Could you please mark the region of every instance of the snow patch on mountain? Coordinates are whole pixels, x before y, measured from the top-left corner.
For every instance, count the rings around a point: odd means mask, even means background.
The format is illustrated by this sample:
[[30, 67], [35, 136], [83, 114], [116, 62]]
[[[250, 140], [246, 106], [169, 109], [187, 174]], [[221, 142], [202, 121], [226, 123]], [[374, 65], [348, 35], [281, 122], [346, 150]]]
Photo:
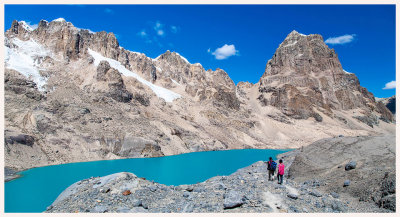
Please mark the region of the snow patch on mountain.
[[78, 27], [74, 27], [80, 31], [81, 30], [88, 30], [89, 32], [89, 33], [93, 34], [97, 33], [89, 29], [80, 28]]
[[343, 69], [343, 73], [344, 72], [348, 74], [355, 74], [350, 72], [349, 72]]
[[6, 46], [5, 49], [5, 68], [16, 70], [27, 78], [33, 81], [37, 86], [39, 91], [44, 91], [47, 83], [47, 78], [41, 75], [39, 71], [39, 67], [43, 58], [50, 55], [50, 52], [41, 45], [32, 39], [27, 41], [23, 41], [17, 38], [13, 38], [10, 42], [14, 45], [10, 48]]
[[186, 58], [179, 54], [180, 53], [174, 52], [187, 63], [190, 64], [190, 63]]
[[171, 78], [170, 78], [172, 82], [176, 84], [177, 85], [182, 85], [180, 84], [175, 80]]
[[34, 28], [28, 24], [24, 21], [19, 21], [21, 22], [17, 22], [21, 25], [22, 25], [22, 27], [26, 30], [30, 32], [34, 30], [36, 28]]
[[53, 22], [65, 22], [67, 21], [63, 18], [58, 18], [52, 21]]
[[104, 60], [108, 62], [112, 68], [114, 68], [119, 71], [122, 75], [129, 77], [132, 77], [136, 79], [143, 84], [149, 87], [158, 97], [162, 98], [167, 102], [171, 102], [176, 99], [181, 98], [181, 95], [162, 87], [155, 85], [152, 83], [140, 77], [138, 74], [127, 69], [119, 62], [113, 59], [107, 58], [89, 48], [88, 50], [89, 54], [93, 57], [95, 61], [94, 62], [96, 66], [102, 61]]

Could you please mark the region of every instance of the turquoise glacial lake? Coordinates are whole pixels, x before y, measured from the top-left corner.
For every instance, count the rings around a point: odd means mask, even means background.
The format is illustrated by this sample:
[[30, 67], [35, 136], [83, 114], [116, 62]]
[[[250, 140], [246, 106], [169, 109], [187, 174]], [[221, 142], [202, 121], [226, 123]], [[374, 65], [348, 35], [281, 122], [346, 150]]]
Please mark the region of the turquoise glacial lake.
[[130, 172], [135, 174], [139, 177], [143, 177], [150, 180], [167, 185], [193, 184], [202, 182], [212, 177], [220, 175], [230, 175], [239, 169], [250, 165], [261, 160], [266, 161], [270, 156], [275, 159], [277, 155], [291, 150], [251, 149], [214, 151], [189, 153], [185, 154], [154, 158], [141, 158], [110, 160], [74, 163], [34, 168], [19, 173], [22, 177], [5, 183], [5, 212], [29, 213], [34, 212], [43, 212], [57, 197], [60, 193], [72, 184], [78, 181], [92, 177], [103, 176], [120, 172]]

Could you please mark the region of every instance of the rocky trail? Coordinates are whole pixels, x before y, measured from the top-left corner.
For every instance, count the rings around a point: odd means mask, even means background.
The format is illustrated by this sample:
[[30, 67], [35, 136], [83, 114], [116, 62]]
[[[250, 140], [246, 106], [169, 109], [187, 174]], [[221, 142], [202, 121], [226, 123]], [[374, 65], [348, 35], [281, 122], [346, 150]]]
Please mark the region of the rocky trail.
[[229, 176], [222, 176], [214, 177], [202, 183], [192, 185], [170, 186], [152, 182], [138, 177], [131, 173], [118, 173], [103, 177], [96, 177], [78, 182], [66, 189], [46, 212], [155, 212], [242, 212], [339, 212], [352, 211], [344, 201], [334, 198], [328, 194], [316, 193], [318, 188], [304, 185], [302, 189], [297, 183], [285, 180], [283, 185], [279, 185], [276, 181], [268, 181], [267, 168], [265, 162], [258, 162], [248, 167], [241, 169]]

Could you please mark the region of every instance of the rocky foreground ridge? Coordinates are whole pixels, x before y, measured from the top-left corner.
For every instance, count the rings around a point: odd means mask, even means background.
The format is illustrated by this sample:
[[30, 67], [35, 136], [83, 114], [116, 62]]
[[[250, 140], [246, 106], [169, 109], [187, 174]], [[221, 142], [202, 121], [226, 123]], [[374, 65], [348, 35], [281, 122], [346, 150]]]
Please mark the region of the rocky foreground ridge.
[[91, 31], [79, 28], [61, 18], [49, 22], [42, 19], [35, 30], [22, 21], [14, 21], [10, 29], [5, 32], [5, 166], [15, 170], [20, 170], [34, 167], [72, 162], [133, 157], [154, 157], [199, 151], [251, 148], [295, 148], [307, 145], [320, 139], [341, 135], [349, 136], [386, 134], [395, 132], [392, 113], [381, 103], [377, 103], [371, 92], [360, 86], [356, 75], [344, 72], [334, 51], [327, 47], [320, 35], [305, 35], [295, 32], [290, 33], [267, 64], [265, 73], [258, 83], [239, 82], [236, 86], [223, 69], [207, 70], [199, 63], [191, 63], [178, 53], [168, 51], [153, 60], [144, 54], [127, 50], [121, 46], [113, 33]]
[[276, 181], [268, 181], [267, 167], [265, 162], [257, 162], [228, 176], [219, 176], [211, 178], [204, 182], [192, 185], [168, 186], [140, 178], [131, 173], [124, 172], [101, 177], [96, 177], [80, 181], [67, 188], [45, 212], [93, 212], [97, 213], [112, 212], [154, 212], [158, 213], [179, 212], [334, 212], [390, 212], [395, 211], [395, 136], [381, 136], [379, 137], [340, 137], [318, 141], [304, 148], [282, 154], [287, 170], [283, 185], [279, 185]]

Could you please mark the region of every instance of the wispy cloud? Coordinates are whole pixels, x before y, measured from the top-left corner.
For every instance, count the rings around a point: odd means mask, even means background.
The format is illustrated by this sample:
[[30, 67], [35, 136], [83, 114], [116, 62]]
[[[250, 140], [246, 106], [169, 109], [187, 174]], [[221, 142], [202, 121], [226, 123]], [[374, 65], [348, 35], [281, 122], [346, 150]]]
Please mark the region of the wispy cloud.
[[179, 28], [176, 26], [171, 26], [170, 28], [172, 33], [177, 33]]
[[347, 34], [346, 35], [335, 37], [331, 37], [326, 40], [325, 43], [334, 45], [339, 44], [344, 44], [352, 42], [355, 39], [356, 35], [357, 34], [350, 34], [352, 35]]
[[167, 34], [167, 32], [178, 33], [180, 29], [178, 26], [172, 25], [163, 24], [163, 23], [157, 20], [158, 21], [149, 21], [147, 22], [147, 26], [137, 33], [138, 36], [144, 39], [145, 43], [153, 43], [161, 47], [167, 46], [173, 47], [173, 44], [166, 41], [168, 39]]
[[140, 36], [143, 38], [147, 37], [147, 34], [145, 30], [144, 29], [142, 30], [141, 31], [136, 34]]
[[137, 33], [138, 36], [144, 39], [145, 39], [145, 43], [152, 43], [152, 40], [150, 39], [148, 34], [145, 29], [142, 30]]
[[239, 53], [238, 49], [237, 51], [234, 45], [229, 45], [225, 44], [225, 45], [221, 47], [216, 49], [215, 51], [211, 53], [211, 49], [209, 47], [208, 52], [209, 53], [210, 53], [215, 56], [215, 57], [217, 60], [221, 60], [229, 58], [231, 56], [238, 55], [238, 51]]
[[396, 81], [392, 81], [387, 83], [386, 83], [384, 88], [382, 89], [395, 89], [396, 87]]
[[113, 14], [114, 12], [112, 9], [108, 8], [107, 7], [104, 11], [104, 12], [109, 14]]
[[153, 27], [154, 31], [155, 29], [156, 34], [160, 36], [164, 36], [165, 34], [164, 27], [164, 23], [163, 25], [160, 21], [156, 21]]

